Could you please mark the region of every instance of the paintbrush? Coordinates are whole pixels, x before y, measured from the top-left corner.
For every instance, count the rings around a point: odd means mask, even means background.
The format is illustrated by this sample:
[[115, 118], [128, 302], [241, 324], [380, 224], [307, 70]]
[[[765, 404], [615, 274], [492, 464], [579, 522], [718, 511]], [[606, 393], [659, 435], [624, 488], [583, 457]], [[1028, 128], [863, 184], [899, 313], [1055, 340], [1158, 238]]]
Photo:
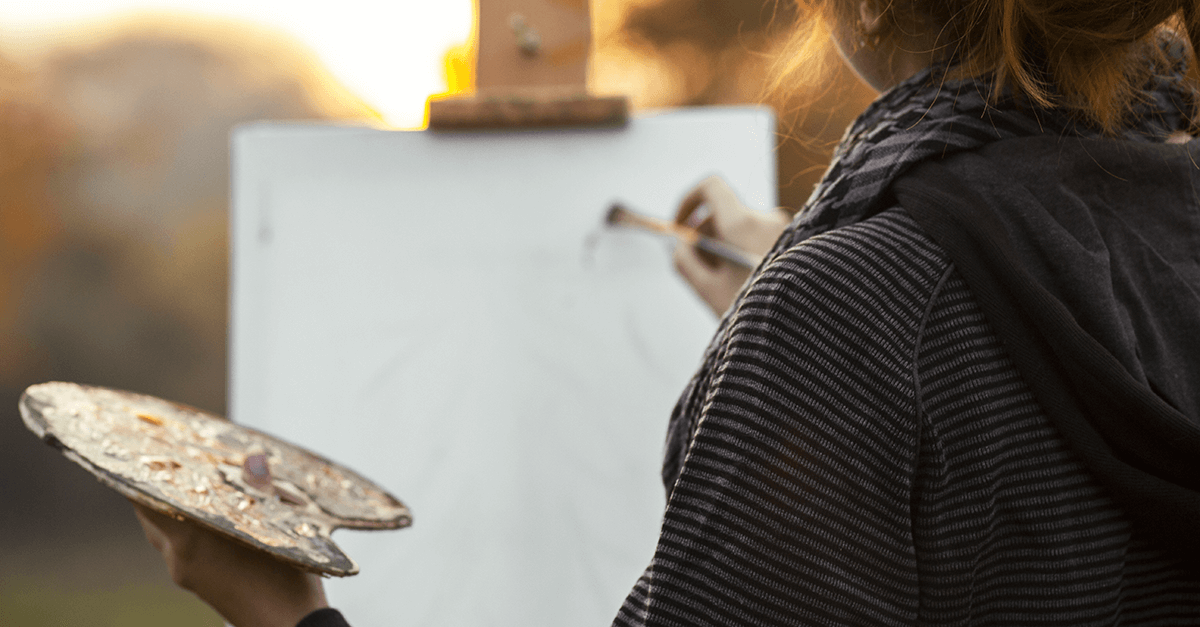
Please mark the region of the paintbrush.
[[727, 243], [707, 236], [693, 228], [642, 214], [632, 211], [620, 202], [614, 202], [609, 208], [605, 218], [605, 223], [610, 226], [622, 226], [638, 228], [676, 238], [679, 242], [691, 245], [717, 256], [731, 263], [749, 269], [755, 269], [761, 261], [761, 257], [741, 250]]

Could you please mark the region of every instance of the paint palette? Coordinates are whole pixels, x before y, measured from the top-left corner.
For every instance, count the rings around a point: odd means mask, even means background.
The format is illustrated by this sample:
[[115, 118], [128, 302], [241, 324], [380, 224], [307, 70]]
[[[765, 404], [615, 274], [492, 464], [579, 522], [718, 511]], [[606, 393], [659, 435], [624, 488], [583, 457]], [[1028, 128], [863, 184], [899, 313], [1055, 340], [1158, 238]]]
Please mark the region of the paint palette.
[[30, 386], [20, 400], [20, 414], [30, 430], [111, 487], [132, 500], [179, 519], [186, 518], [307, 571], [337, 576], [356, 575], [359, 567], [329, 539], [333, 529], [396, 529], [411, 525], [411, 513], [399, 500], [360, 475], [305, 449], [197, 409], [140, 394], [70, 383], [53, 382]]

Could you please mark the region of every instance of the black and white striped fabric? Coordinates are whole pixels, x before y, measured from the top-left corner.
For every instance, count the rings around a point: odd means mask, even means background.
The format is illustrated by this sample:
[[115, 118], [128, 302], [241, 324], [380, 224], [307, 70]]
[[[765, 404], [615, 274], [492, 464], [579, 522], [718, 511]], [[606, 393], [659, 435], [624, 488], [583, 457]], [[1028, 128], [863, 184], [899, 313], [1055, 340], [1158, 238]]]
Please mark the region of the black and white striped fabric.
[[[835, 151], [831, 165], [796, 218], [765, 257], [764, 264], [814, 235], [855, 223], [891, 206], [889, 190], [894, 182], [922, 162], [980, 148], [995, 141], [1019, 137], [1050, 136], [1101, 137], [1100, 132], [1083, 125], [1062, 111], [1033, 109], [1012, 98], [989, 100], [990, 86], [985, 79], [946, 80], [946, 69], [934, 66], [921, 71], [875, 100], [850, 127]], [[1144, 90], [1135, 117], [1137, 123], [1126, 130], [1123, 138], [1139, 141], [1162, 141], [1175, 132], [1186, 128], [1191, 96], [1182, 85], [1182, 65], [1171, 75], [1154, 76]], [[669, 487], [677, 474], [698, 418], [703, 391], [708, 388], [729, 319], [726, 315], [722, 320], [696, 375], [687, 387], [670, 420], [662, 480]], [[1163, 42], [1169, 48], [1178, 44]]]
[[[989, 104], [983, 82], [941, 80], [942, 72], [930, 68], [881, 97], [850, 127], [824, 179], [730, 309], [670, 418], [663, 470], [668, 502], [656, 554], [613, 622], [616, 626], [668, 625], [953, 624], [1200, 625], [1200, 574], [1160, 547], [1151, 547], [1071, 452], [1037, 403], [948, 257], [889, 197], [892, 183], [919, 163], [1017, 136], [1099, 136], [1058, 111], [1030, 110], [1009, 99]], [[1128, 139], [1154, 142], [1183, 127], [1186, 99], [1175, 75], [1154, 78]]]
[[692, 442], [670, 494], [657, 551], [613, 625], [1115, 625], [1200, 625], [1200, 578], [1160, 548], [1147, 547], [1093, 477], [1074, 458], [1035, 401], [949, 259], [901, 209], [894, 209], [792, 246], [760, 272], [733, 315]]

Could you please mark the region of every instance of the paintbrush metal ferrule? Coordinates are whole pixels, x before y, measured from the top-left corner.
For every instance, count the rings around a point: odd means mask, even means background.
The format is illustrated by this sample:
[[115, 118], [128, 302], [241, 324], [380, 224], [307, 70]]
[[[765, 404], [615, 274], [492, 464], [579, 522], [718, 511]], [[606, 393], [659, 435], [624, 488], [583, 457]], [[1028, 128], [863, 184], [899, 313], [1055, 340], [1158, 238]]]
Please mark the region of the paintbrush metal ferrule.
[[631, 210], [621, 203], [617, 202], [612, 204], [606, 214], [605, 223], [610, 226], [623, 226], [637, 228], [672, 237], [683, 243], [692, 245], [736, 265], [749, 269], [754, 269], [760, 264], [761, 258], [741, 250], [725, 242], [705, 236], [695, 229], [669, 221], [645, 215]]

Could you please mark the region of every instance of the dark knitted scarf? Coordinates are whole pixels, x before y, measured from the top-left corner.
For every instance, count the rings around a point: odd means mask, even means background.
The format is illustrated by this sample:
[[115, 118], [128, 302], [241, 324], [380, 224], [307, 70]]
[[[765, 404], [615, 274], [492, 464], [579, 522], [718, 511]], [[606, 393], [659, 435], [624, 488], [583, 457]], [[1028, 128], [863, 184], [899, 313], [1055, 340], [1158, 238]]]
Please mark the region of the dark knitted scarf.
[[[859, 222], [896, 204], [890, 190], [895, 181], [921, 163], [980, 148], [998, 140], [1038, 136], [1098, 138], [1101, 134], [1058, 110], [1036, 109], [1010, 97], [988, 102], [989, 81], [968, 79], [946, 80], [943, 68], [929, 67], [881, 96], [852, 124], [836, 150], [831, 165], [805, 205], [765, 258], [763, 264], [807, 239], [836, 228]], [[698, 371], [684, 391], [673, 412], [669, 426], [662, 477], [669, 493], [677, 479], [714, 378], [718, 375], [729, 329], [737, 314], [740, 297], [723, 318]], [[1165, 76], [1155, 76], [1148, 84], [1134, 117], [1138, 122], [1124, 133], [1124, 139], [1156, 143], [1186, 126], [1185, 110], [1190, 100], [1181, 84], [1182, 69]]]

